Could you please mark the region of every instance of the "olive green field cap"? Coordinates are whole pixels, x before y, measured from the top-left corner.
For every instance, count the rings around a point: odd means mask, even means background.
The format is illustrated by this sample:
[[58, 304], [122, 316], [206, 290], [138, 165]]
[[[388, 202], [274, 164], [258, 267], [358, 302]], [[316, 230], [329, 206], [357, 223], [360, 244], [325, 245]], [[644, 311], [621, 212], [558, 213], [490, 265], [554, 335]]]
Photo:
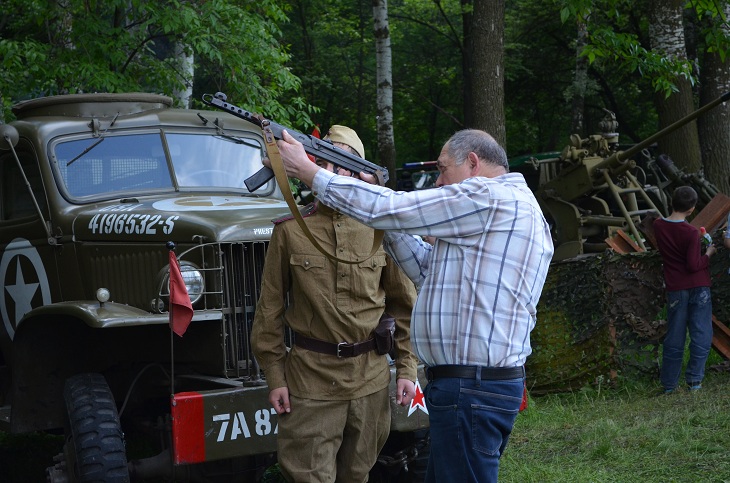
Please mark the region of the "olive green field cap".
[[340, 125], [332, 125], [329, 130], [324, 139], [332, 142], [341, 143], [351, 147], [359, 157], [364, 158], [364, 145], [354, 130], [348, 127]]

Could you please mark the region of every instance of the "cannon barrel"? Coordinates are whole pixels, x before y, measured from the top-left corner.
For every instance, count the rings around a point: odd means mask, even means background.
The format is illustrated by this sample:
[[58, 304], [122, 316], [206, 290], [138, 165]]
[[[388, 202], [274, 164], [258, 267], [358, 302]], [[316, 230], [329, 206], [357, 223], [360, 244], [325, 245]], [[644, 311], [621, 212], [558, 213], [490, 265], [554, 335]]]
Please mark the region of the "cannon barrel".
[[678, 120], [644, 140], [624, 151], [619, 151], [613, 154], [594, 167], [594, 171], [607, 168], [611, 168], [615, 165], [620, 164], [624, 161], [632, 157], [639, 152], [652, 144], [661, 137], [674, 131], [680, 128], [711, 109], [724, 102], [730, 100], [730, 90], [721, 96], [699, 108], [690, 114]]

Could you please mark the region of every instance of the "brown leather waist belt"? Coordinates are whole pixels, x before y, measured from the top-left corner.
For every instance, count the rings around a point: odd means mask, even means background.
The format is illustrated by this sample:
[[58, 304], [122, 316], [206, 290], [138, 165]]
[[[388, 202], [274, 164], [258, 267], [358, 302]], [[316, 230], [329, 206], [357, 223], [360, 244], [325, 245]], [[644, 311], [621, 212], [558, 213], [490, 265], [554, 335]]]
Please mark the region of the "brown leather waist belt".
[[480, 380], [504, 380], [524, 378], [525, 374], [524, 366], [512, 367], [490, 367], [459, 365], [437, 365], [426, 368], [426, 373], [428, 381], [441, 378], [453, 378], [476, 379], [478, 372]]
[[345, 343], [347, 342], [335, 343], [329, 342], [304, 336], [296, 332], [294, 340], [296, 345], [304, 349], [320, 353], [332, 355], [339, 357], [355, 357], [373, 350], [377, 347], [374, 339], [370, 339], [366, 341], [354, 343]]

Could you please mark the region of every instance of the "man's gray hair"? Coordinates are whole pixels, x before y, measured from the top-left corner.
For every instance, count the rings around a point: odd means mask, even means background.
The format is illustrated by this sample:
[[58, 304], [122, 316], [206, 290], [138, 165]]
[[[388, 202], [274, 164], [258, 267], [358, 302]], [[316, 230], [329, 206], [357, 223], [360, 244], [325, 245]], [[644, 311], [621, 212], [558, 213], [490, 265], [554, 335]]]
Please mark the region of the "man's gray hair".
[[473, 129], [464, 129], [456, 132], [446, 143], [445, 148], [447, 155], [455, 160], [455, 165], [461, 165], [467, 160], [469, 152], [474, 152], [481, 161], [502, 167], [509, 172], [508, 159], [504, 150], [496, 141], [493, 137], [484, 131]]

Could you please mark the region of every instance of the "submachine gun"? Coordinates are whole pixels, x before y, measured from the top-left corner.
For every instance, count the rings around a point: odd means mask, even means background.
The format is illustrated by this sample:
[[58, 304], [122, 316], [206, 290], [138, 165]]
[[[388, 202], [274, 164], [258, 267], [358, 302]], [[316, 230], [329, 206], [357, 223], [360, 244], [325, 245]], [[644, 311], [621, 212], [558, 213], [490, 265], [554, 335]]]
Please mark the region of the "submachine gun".
[[[230, 113], [261, 128], [268, 127], [276, 140], [282, 140], [282, 131], [286, 129], [289, 134], [301, 143], [308, 154], [322, 159], [351, 172], [355, 175], [364, 172], [375, 176], [382, 186], [388, 181], [389, 177], [387, 169], [370, 162], [338, 147], [327, 140], [323, 140], [313, 136], [301, 133], [271, 121], [258, 114], [251, 113], [237, 106], [227, 102], [227, 95], [218, 91], [215, 95], [204, 94], [202, 99], [205, 104]], [[274, 177], [274, 173], [269, 167], [264, 167], [244, 181], [249, 192], [253, 192]]]
[[[575, 134], [571, 136], [569, 145], [564, 148], [559, 157], [539, 160], [532, 158], [529, 164], [539, 171], [539, 184], [534, 193], [551, 227], [555, 248], [554, 261], [559, 261], [589, 252], [599, 252], [605, 250], [608, 246], [605, 240], [619, 230], [628, 231], [640, 248], [647, 249], [637, 228], [642, 216], [652, 212], [658, 215], [668, 215], [667, 193], [661, 188], [641, 183], [634, 174], [637, 164], [632, 157], [649, 147], [660, 138], [690, 122], [707, 111], [730, 99], [729, 92], [626, 150], [619, 150], [617, 127], [614, 114], [609, 111], [601, 124], [603, 132], [584, 139]], [[668, 176], [679, 176], [675, 169]]]

